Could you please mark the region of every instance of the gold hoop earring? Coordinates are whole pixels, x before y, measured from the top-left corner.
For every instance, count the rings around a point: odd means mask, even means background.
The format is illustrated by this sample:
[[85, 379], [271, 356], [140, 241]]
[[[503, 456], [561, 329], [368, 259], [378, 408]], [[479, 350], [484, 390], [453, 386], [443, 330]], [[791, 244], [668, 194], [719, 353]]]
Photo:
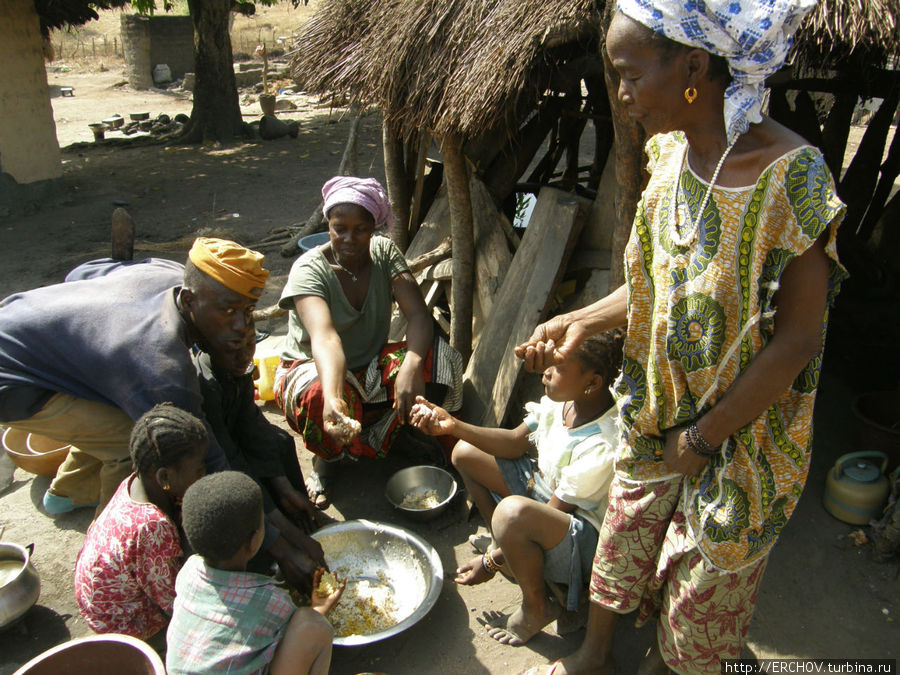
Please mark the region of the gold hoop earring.
[[684, 97], [688, 104], [692, 104], [698, 95], [696, 88], [692, 87], [687, 87], [684, 92]]

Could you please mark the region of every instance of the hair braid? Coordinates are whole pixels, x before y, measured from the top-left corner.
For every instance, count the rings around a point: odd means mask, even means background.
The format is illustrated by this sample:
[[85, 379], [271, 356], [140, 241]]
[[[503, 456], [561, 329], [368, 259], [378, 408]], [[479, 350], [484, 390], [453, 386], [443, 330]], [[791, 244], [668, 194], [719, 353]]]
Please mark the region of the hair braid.
[[144, 474], [154, 469], [172, 466], [182, 458], [205, 447], [208, 442], [208, 435], [204, 426], [194, 415], [169, 403], [163, 403], [155, 406], [141, 417], [134, 425], [130, 439], [130, 452], [134, 469], [139, 474]]
[[620, 328], [586, 338], [575, 351], [575, 355], [588, 367], [593, 369], [602, 376], [606, 386], [610, 386], [618, 374], [622, 366], [625, 332]]

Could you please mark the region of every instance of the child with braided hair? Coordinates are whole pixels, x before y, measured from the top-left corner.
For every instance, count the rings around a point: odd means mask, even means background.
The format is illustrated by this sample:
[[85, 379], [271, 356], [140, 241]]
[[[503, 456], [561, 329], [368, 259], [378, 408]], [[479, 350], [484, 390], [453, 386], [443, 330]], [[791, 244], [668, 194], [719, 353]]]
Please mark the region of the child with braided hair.
[[[503, 569], [517, 580], [522, 592], [522, 606], [508, 617], [487, 611], [481, 619], [491, 637], [504, 644], [520, 646], [563, 613], [559, 604], [548, 599], [545, 580], [568, 585], [565, 610], [578, 610], [581, 592], [590, 577], [591, 563], [607, 503], [607, 492], [613, 476], [615, 448], [617, 444], [616, 413], [610, 388], [622, 365], [623, 333], [616, 331], [586, 339], [572, 355], [543, 371], [545, 394], [539, 402], [526, 403], [527, 416], [516, 429], [487, 428], [465, 423], [420, 397], [411, 414], [411, 424], [431, 435], [451, 435], [460, 439], [453, 448], [451, 461], [461, 475], [467, 490], [491, 531], [492, 539], [484, 544], [469, 538], [481, 555], [457, 568], [455, 582], [464, 585], [481, 584]], [[536, 459], [528, 453], [536, 448]]]
[[98, 633], [122, 633], [147, 640], [166, 626], [172, 614], [176, 575], [184, 561], [180, 531], [180, 505], [187, 488], [205, 474], [204, 462], [210, 442], [204, 425], [193, 415], [168, 403], [155, 405], [134, 424], [130, 439], [130, 451], [134, 472], [121, 483], [110, 501], [88, 530], [75, 570], [75, 596], [81, 615], [91, 628]]

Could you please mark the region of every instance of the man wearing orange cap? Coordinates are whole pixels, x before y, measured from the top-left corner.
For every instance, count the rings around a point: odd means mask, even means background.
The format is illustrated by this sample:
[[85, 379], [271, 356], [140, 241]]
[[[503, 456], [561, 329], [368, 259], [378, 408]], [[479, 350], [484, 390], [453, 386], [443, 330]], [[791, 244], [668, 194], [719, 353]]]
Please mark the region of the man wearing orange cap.
[[[130, 473], [129, 438], [133, 422], [157, 403], [169, 402], [203, 419], [202, 398], [191, 356], [193, 346], [210, 353], [236, 349], [253, 328], [252, 312], [268, 278], [262, 255], [223, 239], [197, 238], [185, 266], [162, 259], [123, 262], [107, 259], [85, 263], [71, 272], [63, 283], [16, 294], [0, 302], [0, 423], [72, 444], [72, 448], [43, 499], [44, 507], [52, 515], [107, 502], [122, 479]], [[211, 431], [206, 470], [215, 471], [229, 467], [219, 444]]]

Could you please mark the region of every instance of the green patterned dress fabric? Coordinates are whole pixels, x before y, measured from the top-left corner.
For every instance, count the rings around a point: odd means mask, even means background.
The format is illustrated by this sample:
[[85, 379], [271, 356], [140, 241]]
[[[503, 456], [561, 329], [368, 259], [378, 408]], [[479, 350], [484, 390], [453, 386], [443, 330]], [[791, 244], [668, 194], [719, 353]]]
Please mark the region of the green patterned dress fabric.
[[[615, 385], [625, 438], [616, 467], [621, 478], [636, 482], [654, 482], [674, 475], [661, 459], [665, 430], [695, 421], [721, 398], [773, 336], [778, 283], [787, 265], [826, 232], [829, 263], [829, 307], [847, 273], [837, 259], [835, 236], [845, 211], [820, 151], [808, 145], [796, 148], [770, 164], [754, 185], [738, 188], [714, 186], [691, 246], [679, 247], [673, 234], [694, 226], [707, 186], [683, 160], [688, 145], [682, 133], [653, 136], [647, 144], [651, 177], [638, 206], [626, 254], [629, 326], [622, 373]], [[795, 507], [808, 474], [812, 415], [822, 353], [809, 362], [795, 381], [768, 410], [733, 435], [700, 476], [687, 481], [685, 509], [698, 544], [708, 561], [721, 569], [736, 570], [749, 565], [768, 552]]]

